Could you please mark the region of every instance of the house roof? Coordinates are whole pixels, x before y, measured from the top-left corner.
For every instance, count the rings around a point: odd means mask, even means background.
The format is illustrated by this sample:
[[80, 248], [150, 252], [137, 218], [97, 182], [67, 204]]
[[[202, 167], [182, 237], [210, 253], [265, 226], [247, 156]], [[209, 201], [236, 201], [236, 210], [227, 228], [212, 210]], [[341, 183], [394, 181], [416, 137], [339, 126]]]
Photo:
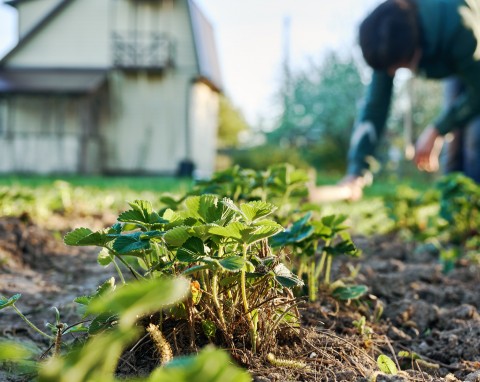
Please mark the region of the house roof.
[[193, 0], [187, 0], [189, 8], [190, 16], [192, 27], [199, 72], [201, 80], [207, 80], [208, 82], [219, 90], [223, 88], [223, 84], [217, 51], [214, 31], [211, 24]]
[[[60, 12], [69, 4], [74, 0], [60, 0], [58, 4], [49, 12], [42, 18], [19, 40], [18, 44], [3, 57], [1, 58], [0, 62], [0, 66], [6, 62], [8, 58], [34, 36], [37, 32]], [[16, 6], [19, 2], [28, 0], [12, 0], [4, 2], [12, 6]]]
[[[198, 80], [204, 81], [219, 91], [223, 88], [223, 84], [218, 57], [214, 32], [212, 25], [200, 9], [193, 0], [186, 0], [188, 7], [198, 65]], [[61, 12], [67, 6], [76, 0], [59, 0], [57, 4], [36, 24], [21, 38], [16, 46], [0, 59], [0, 69], [17, 50], [18, 50], [40, 30]], [[5, 3], [15, 7], [18, 3], [31, 0], [7, 0]]]
[[0, 94], [69, 94], [74, 95], [91, 93], [98, 89], [106, 80], [107, 70], [101, 69], [32, 69], [8, 69], [0, 71]]

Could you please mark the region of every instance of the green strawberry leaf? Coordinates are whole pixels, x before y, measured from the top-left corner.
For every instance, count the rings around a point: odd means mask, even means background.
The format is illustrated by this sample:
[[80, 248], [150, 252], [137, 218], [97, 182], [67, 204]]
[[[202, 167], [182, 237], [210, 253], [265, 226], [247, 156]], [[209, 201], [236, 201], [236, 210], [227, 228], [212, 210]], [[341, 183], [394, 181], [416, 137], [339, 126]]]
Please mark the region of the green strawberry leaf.
[[2, 296], [0, 296], [0, 310], [1, 310], [8, 307], [13, 305], [14, 304], [19, 300], [22, 295], [20, 294], [16, 294], [9, 298], [6, 298]]

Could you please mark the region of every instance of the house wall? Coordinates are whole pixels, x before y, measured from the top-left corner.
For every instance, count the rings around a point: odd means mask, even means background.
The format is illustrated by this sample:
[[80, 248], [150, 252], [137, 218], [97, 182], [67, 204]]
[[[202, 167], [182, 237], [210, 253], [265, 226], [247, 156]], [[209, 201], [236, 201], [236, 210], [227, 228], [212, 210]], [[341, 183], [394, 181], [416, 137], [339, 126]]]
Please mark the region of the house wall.
[[191, 156], [196, 166], [195, 175], [200, 178], [210, 177], [214, 171], [217, 147], [218, 120], [219, 102], [219, 95], [208, 86], [202, 82], [198, 82], [192, 87], [192, 92], [190, 108], [190, 125], [192, 130], [191, 139]]
[[56, 5], [62, 1], [60, 0], [37, 0], [33, 1], [27, 1], [19, 2], [17, 6], [18, 12], [23, 16], [19, 20], [18, 25], [20, 38], [24, 36], [28, 32], [40, 21], [43, 16], [51, 11], [54, 7]]
[[78, 172], [80, 165], [79, 159], [80, 139], [79, 132], [81, 127], [74, 123], [80, 119], [71, 116], [78, 113], [78, 101], [70, 99], [63, 99], [48, 97], [32, 97], [18, 96], [0, 100], [0, 118], [2, 122], [0, 132], [0, 172], [28, 172], [44, 174], [51, 173], [73, 173]]
[[[127, 33], [136, 24], [141, 25], [140, 32], [148, 32], [148, 28], [160, 30], [172, 37], [175, 45], [175, 58], [173, 68], [157, 73], [145, 70], [128, 72], [117, 70], [110, 76], [109, 81], [112, 96], [111, 103], [112, 117], [103, 132], [103, 140], [106, 145], [106, 171], [111, 172], [127, 172], [176, 173], [180, 160], [189, 159], [191, 149], [188, 145], [189, 132], [187, 132], [191, 109], [190, 101], [191, 97], [200, 98], [191, 94], [192, 80], [197, 72], [195, 49], [191, 28], [185, 1], [139, 2], [135, 13], [131, 7], [131, 1], [120, 2], [116, 10], [114, 30], [120, 33]], [[158, 20], [152, 20], [152, 14], [155, 10], [160, 11]]]
[[185, 156], [186, 102], [188, 78], [171, 75], [165, 75], [143, 72], [130, 73], [116, 72], [110, 78], [110, 87], [115, 98], [111, 100], [111, 118], [103, 131], [103, 140], [106, 145], [106, 165], [105, 169], [109, 172], [129, 172], [174, 173], [178, 163]]

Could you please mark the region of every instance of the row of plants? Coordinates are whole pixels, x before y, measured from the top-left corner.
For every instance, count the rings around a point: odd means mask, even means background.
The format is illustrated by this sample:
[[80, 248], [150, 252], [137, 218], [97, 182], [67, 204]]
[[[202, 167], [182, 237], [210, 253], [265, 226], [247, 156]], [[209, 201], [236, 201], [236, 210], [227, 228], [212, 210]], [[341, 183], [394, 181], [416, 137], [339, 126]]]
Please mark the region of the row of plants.
[[460, 259], [466, 258], [475, 263], [480, 264], [480, 185], [468, 177], [460, 173], [455, 173], [440, 178], [430, 190], [423, 192], [407, 187], [398, 188], [396, 194], [386, 199], [385, 204], [388, 215], [393, 223], [392, 229], [407, 239], [424, 243], [432, 250], [437, 252], [446, 272], [450, 271]]
[[[62, 324], [58, 314], [51, 333], [43, 333], [52, 345], [54, 356], [39, 365], [39, 381], [114, 381], [117, 364], [122, 352], [135, 346], [139, 338], [147, 335], [155, 346], [162, 366], [143, 379], [147, 381], [188, 380], [186, 376], [196, 369], [196, 380], [245, 380], [246, 374], [230, 364], [226, 355], [208, 347], [196, 356], [172, 360], [172, 340], [188, 342], [188, 353], [194, 353], [206, 344], [228, 349], [235, 359], [242, 361], [242, 355], [258, 355], [274, 363], [276, 358], [271, 354], [281, 334], [298, 335], [300, 326], [299, 303], [303, 300], [315, 301], [321, 288], [340, 300], [357, 299], [367, 292], [367, 287], [331, 277], [332, 261], [336, 255], [359, 256], [360, 252], [353, 243], [345, 224], [347, 217], [342, 215], [322, 216], [321, 211], [306, 203], [308, 178], [307, 174], [288, 165], [278, 165], [261, 172], [235, 167], [217, 174], [209, 181], [199, 182], [190, 192], [176, 196], [166, 195], [160, 198], [161, 208], [155, 208], [150, 201], [138, 200], [130, 203], [130, 209], [121, 213], [113, 226], [95, 232], [88, 228], [78, 228], [65, 235], [64, 242], [71, 246], [95, 246], [99, 248], [98, 263], [102, 266], [114, 266], [119, 280], [109, 279], [92, 295], [79, 297], [75, 300], [86, 313], [81, 323], [72, 325]], [[3, 342], [3, 359], [11, 351], [10, 360], [24, 359], [23, 351]], [[75, 331], [87, 332], [76, 345], [64, 341], [64, 334]], [[15, 304], [20, 295], [0, 299], [0, 308], [11, 308], [21, 315]], [[215, 376], [204, 376], [211, 359], [216, 359], [217, 369]], [[173, 380], [170, 373], [185, 375]], [[227, 371], [233, 377], [225, 379]]]

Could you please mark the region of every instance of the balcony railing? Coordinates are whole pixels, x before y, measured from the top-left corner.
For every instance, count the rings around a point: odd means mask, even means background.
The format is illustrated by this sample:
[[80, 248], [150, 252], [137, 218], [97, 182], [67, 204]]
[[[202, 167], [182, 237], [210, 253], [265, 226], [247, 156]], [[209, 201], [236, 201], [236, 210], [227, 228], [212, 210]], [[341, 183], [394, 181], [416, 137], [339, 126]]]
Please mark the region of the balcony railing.
[[126, 69], [138, 69], [161, 70], [173, 65], [174, 61], [174, 45], [171, 39], [166, 34], [155, 32], [130, 31], [124, 33], [112, 32], [113, 54], [113, 62], [115, 67]]

